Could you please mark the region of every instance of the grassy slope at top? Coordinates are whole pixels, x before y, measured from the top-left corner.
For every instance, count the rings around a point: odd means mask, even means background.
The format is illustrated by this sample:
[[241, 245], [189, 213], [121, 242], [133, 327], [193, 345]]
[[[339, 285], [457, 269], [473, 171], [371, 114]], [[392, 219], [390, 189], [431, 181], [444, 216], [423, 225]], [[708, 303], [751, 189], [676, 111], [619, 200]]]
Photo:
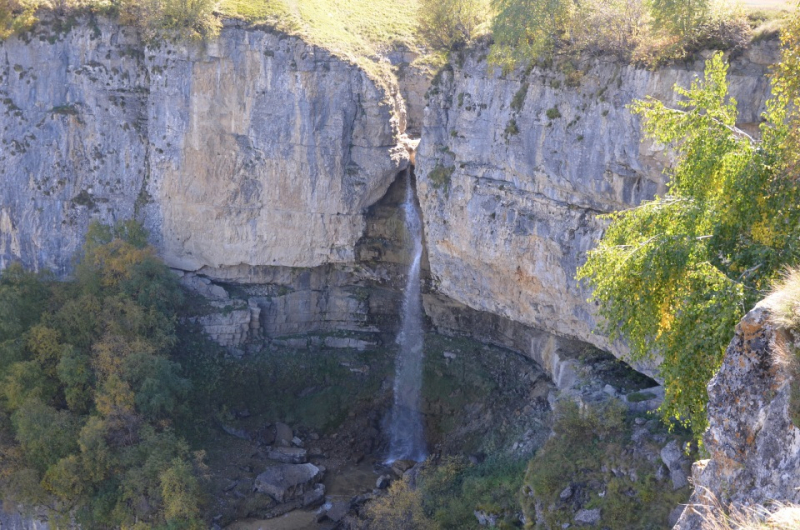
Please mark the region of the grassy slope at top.
[[747, 9], [773, 9], [778, 10], [782, 9], [787, 10], [791, 8], [792, 4], [789, 0], [744, 0], [743, 3]]
[[225, 15], [243, 19], [249, 22], [267, 22], [289, 33], [297, 34], [309, 42], [329, 50], [336, 55], [351, 61], [363, 68], [370, 75], [384, 80], [391, 75], [391, 68], [389, 64], [381, 60], [381, 56], [395, 44], [403, 44], [411, 48], [416, 48], [415, 30], [418, 5], [418, 0], [221, 0], [218, 10]]

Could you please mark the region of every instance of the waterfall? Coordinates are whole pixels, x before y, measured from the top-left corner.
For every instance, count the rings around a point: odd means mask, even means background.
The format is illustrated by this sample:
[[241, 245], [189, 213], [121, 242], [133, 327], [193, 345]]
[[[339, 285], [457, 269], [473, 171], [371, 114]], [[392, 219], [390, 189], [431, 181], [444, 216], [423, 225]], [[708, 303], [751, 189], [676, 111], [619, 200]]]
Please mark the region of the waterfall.
[[411, 260], [408, 271], [403, 301], [402, 328], [398, 337], [399, 348], [396, 360], [396, 370], [394, 386], [394, 403], [391, 417], [390, 434], [390, 451], [388, 463], [404, 459], [422, 461], [427, 457], [422, 417], [420, 410], [422, 378], [422, 369], [424, 337], [422, 326], [422, 310], [420, 268], [423, 249], [423, 235], [422, 222], [411, 180], [411, 169], [406, 171], [406, 189], [404, 205], [405, 221], [410, 242]]

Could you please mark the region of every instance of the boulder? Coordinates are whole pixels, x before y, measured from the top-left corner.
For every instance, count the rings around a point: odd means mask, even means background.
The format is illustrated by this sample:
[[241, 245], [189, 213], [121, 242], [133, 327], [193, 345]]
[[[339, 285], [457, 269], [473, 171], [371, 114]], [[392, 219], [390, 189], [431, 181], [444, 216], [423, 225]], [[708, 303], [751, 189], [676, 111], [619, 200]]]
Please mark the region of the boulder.
[[600, 509], [591, 509], [593, 510], [582, 509], [576, 514], [574, 519], [575, 523], [583, 525], [596, 525], [600, 521], [601, 513]]
[[489, 513], [482, 511], [475, 510], [474, 514], [480, 526], [484, 526], [495, 527], [497, 523], [499, 517], [497, 514]]
[[297, 447], [286, 447], [276, 446], [268, 449], [267, 454], [269, 459], [288, 464], [302, 464], [308, 462], [307, 453], [305, 449]]
[[350, 510], [350, 506], [348, 502], [339, 501], [332, 503], [330, 508], [325, 512], [325, 516], [332, 521], [336, 523], [340, 522], [347, 514]]
[[278, 503], [285, 503], [303, 497], [306, 492], [313, 491], [315, 487], [322, 479], [322, 473], [319, 468], [309, 463], [303, 464], [286, 464], [268, 468], [255, 479], [254, 490], [269, 495]]
[[377, 479], [376, 484], [376, 488], [379, 489], [384, 489], [388, 488], [391, 482], [391, 476], [389, 475], [382, 475]]
[[567, 500], [573, 495], [573, 491], [571, 486], [567, 486], [560, 494], [559, 497], [562, 501], [566, 501]]
[[404, 473], [415, 466], [416, 462], [412, 460], [397, 460], [391, 464], [391, 470], [398, 478], [402, 477]]
[[320, 483], [315, 485], [313, 490], [307, 491], [303, 494], [303, 498], [302, 505], [305, 508], [313, 508], [322, 505], [325, 499], [325, 486]]
[[294, 437], [292, 429], [284, 423], [278, 422], [275, 425], [275, 444], [282, 446], [287, 447], [291, 446], [292, 439]]

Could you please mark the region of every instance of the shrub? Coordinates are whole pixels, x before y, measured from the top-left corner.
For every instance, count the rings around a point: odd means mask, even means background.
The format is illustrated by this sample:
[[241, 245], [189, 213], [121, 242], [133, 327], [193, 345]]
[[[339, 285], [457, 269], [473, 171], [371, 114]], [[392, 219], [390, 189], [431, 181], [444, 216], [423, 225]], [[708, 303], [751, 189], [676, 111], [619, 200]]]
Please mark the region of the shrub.
[[[586, 405], [581, 408], [571, 401], [561, 401], [555, 408], [554, 434], [530, 461], [523, 482], [521, 499], [523, 511], [528, 521], [544, 521], [543, 528], [562, 528], [566, 524], [571, 523], [576, 501], [588, 508], [600, 508], [601, 520], [598, 526], [612, 530], [665, 528], [670, 510], [688, 496], [688, 487], [674, 492], [665, 492], [654, 476], [661, 462], [650, 462], [648, 455], [633, 448], [643, 442], [634, 442], [630, 435], [632, 419], [618, 401], [613, 400], [600, 404]], [[573, 497], [566, 501], [559, 498], [566, 487], [573, 487]], [[633, 475], [614, 471], [614, 467], [635, 471]]]
[[432, 48], [438, 50], [448, 50], [456, 46], [470, 42], [475, 37], [477, 29], [489, 19], [489, 12], [486, 0], [419, 0], [418, 30], [424, 42]]
[[444, 188], [446, 191], [449, 187], [452, 175], [455, 170], [455, 166], [447, 167], [438, 165], [428, 174], [428, 179], [433, 187], [436, 189]]
[[547, 118], [551, 120], [554, 120], [561, 117], [562, 116], [558, 108], [554, 107], [547, 110], [546, 113]]
[[490, 61], [501, 66], [507, 71], [519, 64], [531, 61], [548, 54], [562, 42], [569, 40], [573, 17], [576, 10], [575, 0], [496, 0], [494, 4], [497, 14], [492, 25], [492, 29], [494, 40], [489, 57]]
[[136, 528], [162, 527], [201, 528], [198, 515], [202, 502], [197, 464], [189, 453], [187, 444], [172, 431], [184, 410], [191, 384], [182, 375], [182, 366], [170, 359], [175, 340], [177, 309], [183, 300], [175, 278], [146, 243], [146, 233], [137, 224], [125, 223], [113, 228], [95, 225], [90, 228], [75, 281], [60, 283], [22, 271], [19, 266], [10, 267], [0, 275], [0, 453], [14, 457], [0, 459], [0, 495], [29, 506], [64, 506], [84, 528], [130, 527], [138, 521]]
[[120, 19], [123, 23], [127, 23], [138, 27], [147, 39], [152, 39], [157, 35], [165, 31], [174, 32], [180, 37], [194, 39], [203, 39], [217, 34], [221, 26], [219, 20], [214, 16], [213, 11], [215, 4], [215, 0], [121, 0]]
[[641, 42], [648, 30], [648, 11], [644, 0], [587, 0], [581, 3], [581, 8], [576, 17], [574, 34], [576, 43], [579, 47], [596, 53], [603, 52], [616, 54], [627, 58]]
[[4, 39], [15, 33], [28, 29], [36, 21], [35, 14], [37, 5], [33, 2], [25, 2], [21, 0], [0, 0], [0, 39]]
[[711, 0], [651, 0], [651, 12], [654, 27], [674, 35], [682, 36], [691, 34], [703, 23], [709, 19], [711, 12]]

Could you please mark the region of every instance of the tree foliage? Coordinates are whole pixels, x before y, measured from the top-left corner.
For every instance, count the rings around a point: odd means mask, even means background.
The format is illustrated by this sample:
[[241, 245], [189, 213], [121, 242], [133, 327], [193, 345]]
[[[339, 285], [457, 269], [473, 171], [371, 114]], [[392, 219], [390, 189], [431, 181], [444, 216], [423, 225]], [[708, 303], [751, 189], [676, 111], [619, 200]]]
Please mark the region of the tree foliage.
[[193, 39], [201, 39], [217, 34], [221, 26], [219, 20], [214, 16], [215, 0], [115, 0], [119, 5], [122, 21], [137, 26], [144, 34], [146, 38], [150, 39], [162, 32], [169, 31], [174, 32], [182, 37]]
[[418, 10], [418, 30], [424, 42], [434, 50], [449, 50], [456, 46], [468, 43], [475, 37], [479, 27], [489, 19], [488, 0], [420, 0]]
[[0, 421], [0, 454], [11, 455], [0, 460], [0, 483], [4, 498], [30, 504], [49, 506], [57, 519], [74, 517], [86, 528], [122, 527], [151, 528], [160, 527], [199, 528], [202, 497], [199, 476], [200, 463], [173, 428], [192, 387], [182, 375], [182, 367], [169, 357], [176, 343], [176, 311], [182, 302], [182, 294], [172, 274], [155, 256], [140, 225], [126, 222], [113, 228], [100, 225], [90, 227], [75, 281], [63, 283], [10, 266], [0, 278]]
[[561, 41], [569, 39], [572, 20], [577, 8], [575, 0], [495, 0], [494, 5], [497, 14], [492, 24], [494, 40], [490, 57], [492, 61], [505, 67], [510, 67], [517, 63], [529, 61], [551, 51]]
[[[777, 95], [768, 106], [759, 141], [736, 128], [736, 102], [727, 95], [726, 66], [720, 53], [707, 62], [705, 77], [687, 89], [675, 87], [682, 97], [676, 110], [650, 98], [633, 104], [634, 113], [641, 114], [646, 135], [671, 148], [675, 161], [668, 171], [670, 179], [668, 194], [633, 209], [610, 215], [611, 224], [579, 274], [593, 289], [592, 299], [599, 302], [605, 330], [612, 339], [625, 338], [634, 359], [661, 356], [660, 374], [666, 383], [666, 399], [661, 412], [690, 425], [697, 434], [705, 429], [706, 384], [719, 365], [736, 322], [748, 311], [785, 267], [796, 263], [800, 257], [800, 193], [796, 175], [784, 162], [792, 149], [787, 149], [792, 120], [787, 98], [780, 87], [796, 86], [798, 71], [781, 68], [775, 84]], [[787, 49], [783, 56], [790, 59], [795, 50]], [[795, 37], [784, 37], [790, 46]]]
[[696, 30], [703, 22], [707, 21], [711, 13], [711, 0], [651, 0], [651, 12], [655, 26], [675, 35], [687, 35]]

